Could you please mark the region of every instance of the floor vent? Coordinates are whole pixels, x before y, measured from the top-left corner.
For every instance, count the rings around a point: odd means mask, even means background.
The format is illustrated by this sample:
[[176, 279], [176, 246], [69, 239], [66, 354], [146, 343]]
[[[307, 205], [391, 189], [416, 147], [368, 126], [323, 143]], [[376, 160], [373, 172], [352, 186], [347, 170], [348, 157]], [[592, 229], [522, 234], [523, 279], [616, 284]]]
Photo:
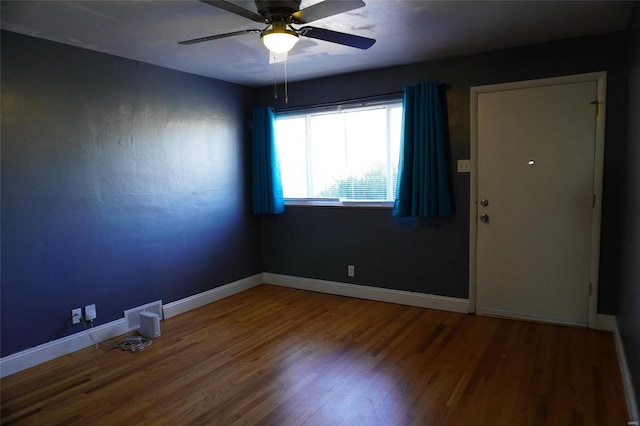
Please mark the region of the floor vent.
[[160, 300], [154, 302], [124, 311], [124, 316], [127, 322], [127, 331], [138, 329], [140, 325], [139, 314], [143, 312], [149, 312], [153, 313], [157, 315], [162, 319], [163, 318], [162, 301]]

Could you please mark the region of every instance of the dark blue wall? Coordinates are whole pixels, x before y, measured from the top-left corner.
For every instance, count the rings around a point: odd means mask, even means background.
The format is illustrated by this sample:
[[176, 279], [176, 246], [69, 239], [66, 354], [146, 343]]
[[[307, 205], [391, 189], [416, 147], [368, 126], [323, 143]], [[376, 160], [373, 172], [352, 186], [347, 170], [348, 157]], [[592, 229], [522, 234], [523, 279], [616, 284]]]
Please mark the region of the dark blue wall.
[[628, 38], [629, 44], [629, 84], [626, 159], [625, 192], [624, 205], [621, 211], [623, 257], [622, 258], [622, 283], [620, 291], [620, 307], [618, 315], [618, 323], [624, 346], [630, 372], [635, 385], [636, 403], [640, 408], [640, 169], [638, 165], [640, 161], [640, 3], [636, 2], [630, 22]]
[[[69, 322], [70, 309], [96, 302], [99, 324], [120, 318], [124, 309], [161, 298], [166, 303], [263, 271], [461, 297], [468, 296], [468, 224], [469, 174], [451, 173], [456, 211], [454, 218], [434, 222], [392, 218], [388, 209], [289, 208], [286, 214], [256, 220], [250, 213], [248, 190], [248, 111], [251, 103], [284, 106], [272, 101], [272, 86], [255, 90], [12, 33], [2, 32], [2, 284], [1, 307], [2, 356], [81, 330]], [[623, 294], [637, 298], [637, 271], [627, 257], [637, 258], [638, 247], [625, 239], [626, 228], [637, 222], [620, 220], [620, 212], [638, 204], [637, 192], [624, 199], [622, 185], [638, 177], [624, 174], [627, 73], [626, 34], [610, 34], [290, 84], [290, 107], [398, 91], [407, 84], [434, 79], [451, 84], [447, 94], [452, 170], [457, 159], [469, 158], [469, 87], [476, 85], [608, 70], [608, 100], [599, 311], [616, 314], [622, 271], [626, 274]], [[638, 355], [637, 318], [628, 305], [620, 323], [629, 340], [630, 353]], [[356, 279], [346, 277], [346, 264], [356, 264]], [[629, 146], [638, 131], [632, 126]], [[632, 106], [629, 122], [639, 111]]]
[[261, 272], [258, 222], [250, 213], [247, 170], [251, 92], [248, 88], [8, 32], [2, 32], [2, 194], [2, 253], [1, 340], [3, 356], [82, 330], [82, 325], [70, 325], [70, 309], [96, 303], [99, 324], [121, 318], [123, 310], [159, 299], [167, 303]]
[[[599, 71], [608, 71], [608, 90], [600, 287], [599, 312], [612, 313], [616, 312], [621, 253], [619, 221], [623, 160], [626, 86], [625, 37], [623, 33], [573, 39], [469, 56], [376, 70], [290, 84], [288, 108], [399, 91], [403, 86], [430, 79], [449, 83], [451, 87], [447, 92], [451, 148], [451, 169], [455, 170], [457, 160], [469, 158], [470, 131], [469, 90], [471, 86]], [[264, 271], [465, 298], [468, 296], [469, 210], [469, 175], [453, 172], [455, 215], [451, 220], [436, 222], [412, 222], [408, 220], [392, 218], [389, 210], [294, 207], [281, 216], [262, 219]], [[282, 97], [276, 102], [273, 98], [273, 86], [258, 89], [256, 102], [282, 108]], [[347, 278], [347, 262], [356, 265], [356, 279]]]

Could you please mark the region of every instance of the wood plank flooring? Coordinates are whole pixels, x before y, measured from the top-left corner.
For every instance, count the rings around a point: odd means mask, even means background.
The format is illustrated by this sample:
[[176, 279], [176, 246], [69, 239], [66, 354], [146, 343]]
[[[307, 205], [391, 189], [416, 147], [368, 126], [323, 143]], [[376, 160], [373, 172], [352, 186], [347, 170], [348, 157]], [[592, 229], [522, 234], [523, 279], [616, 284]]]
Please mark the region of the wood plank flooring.
[[591, 330], [430, 310], [263, 285], [162, 322], [162, 336], [142, 352], [131, 353], [101, 345], [100, 349], [88, 348], [16, 374], [1, 380], [1, 424], [44, 425], [204, 424], [209, 425], [529, 425], [627, 425], [626, 409], [612, 334]]

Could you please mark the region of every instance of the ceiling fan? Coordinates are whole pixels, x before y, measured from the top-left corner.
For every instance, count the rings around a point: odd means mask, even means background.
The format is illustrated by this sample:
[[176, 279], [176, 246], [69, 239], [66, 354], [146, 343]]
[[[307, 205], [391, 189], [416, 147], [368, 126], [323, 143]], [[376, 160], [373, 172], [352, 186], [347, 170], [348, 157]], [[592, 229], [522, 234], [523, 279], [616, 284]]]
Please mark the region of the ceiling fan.
[[192, 39], [178, 42], [182, 45], [187, 45], [239, 35], [249, 33], [260, 33], [260, 37], [263, 43], [272, 53], [281, 54], [288, 52], [297, 42], [300, 36], [326, 41], [361, 49], [368, 49], [375, 43], [375, 39], [368, 38], [312, 26], [305, 26], [296, 28], [292, 25], [300, 25], [356, 9], [366, 5], [362, 0], [325, 0], [300, 10], [301, 0], [255, 0], [257, 13], [223, 0], [199, 0], [202, 2], [265, 25], [264, 29], [250, 29]]

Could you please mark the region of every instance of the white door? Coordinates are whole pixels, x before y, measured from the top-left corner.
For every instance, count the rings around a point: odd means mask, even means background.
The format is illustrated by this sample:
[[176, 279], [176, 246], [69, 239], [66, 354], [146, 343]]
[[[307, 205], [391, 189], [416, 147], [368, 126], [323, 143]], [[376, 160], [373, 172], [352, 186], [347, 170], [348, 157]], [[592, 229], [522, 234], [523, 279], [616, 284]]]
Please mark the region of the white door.
[[593, 272], [594, 226], [599, 239], [599, 215], [594, 215], [598, 189], [593, 187], [596, 180], [596, 151], [598, 80], [553, 84], [546, 80], [538, 85], [519, 87], [510, 85], [476, 93], [476, 119], [475, 178], [475, 259], [476, 311], [480, 313], [587, 326], [589, 317], [591, 284]]

